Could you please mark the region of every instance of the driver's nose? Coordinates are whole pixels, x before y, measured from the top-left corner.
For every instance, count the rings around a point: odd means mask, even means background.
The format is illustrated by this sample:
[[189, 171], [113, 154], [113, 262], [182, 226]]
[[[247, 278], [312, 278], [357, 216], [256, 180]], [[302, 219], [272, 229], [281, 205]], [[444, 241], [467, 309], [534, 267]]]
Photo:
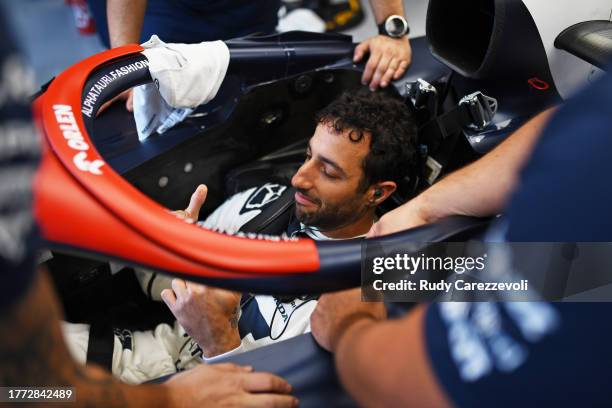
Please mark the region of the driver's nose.
[[293, 187], [299, 190], [309, 190], [313, 185], [309, 172], [309, 162], [304, 162], [292, 178], [291, 183]]

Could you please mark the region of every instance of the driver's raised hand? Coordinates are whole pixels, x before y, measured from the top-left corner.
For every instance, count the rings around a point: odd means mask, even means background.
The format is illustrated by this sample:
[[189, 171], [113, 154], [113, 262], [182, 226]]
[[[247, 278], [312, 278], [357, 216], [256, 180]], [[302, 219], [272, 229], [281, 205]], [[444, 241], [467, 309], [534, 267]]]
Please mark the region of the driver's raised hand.
[[192, 195], [188, 206], [185, 210], [181, 210], [173, 211], [173, 213], [179, 217], [184, 219], [188, 222], [192, 223], [198, 221], [199, 213], [201, 208], [205, 202], [207, 195], [208, 190], [206, 185], [200, 184]]
[[292, 388], [285, 380], [272, 374], [260, 372], [252, 372], [252, 367], [240, 366], [230, 363], [210, 365], [201, 365], [185, 372], [175, 375], [163, 385], [168, 389], [170, 400], [169, 407], [198, 407], [202, 408], [213, 407], [276, 407], [289, 408], [298, 406], [298, 400], [289, 394]]

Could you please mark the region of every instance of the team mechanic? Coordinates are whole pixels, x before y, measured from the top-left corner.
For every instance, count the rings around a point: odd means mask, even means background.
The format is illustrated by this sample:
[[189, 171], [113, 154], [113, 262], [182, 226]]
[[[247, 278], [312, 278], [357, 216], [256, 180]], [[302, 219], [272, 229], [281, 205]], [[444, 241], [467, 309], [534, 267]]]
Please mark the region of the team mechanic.
[[[376, 220], [376, 208], [396, 190], [397, 186], [416, 173], [416, 123], [404, 104], [388, 95], [366, 92], [344, 94], [316, 115], [317, 127], [309, 142], [304, 162], [292, 179], [292, 188], [270, 183], [235, 194], [218, 208], [200, 226], [229, 233], [246, 232], [263, 217], [267, 217], [267, 209], [288, 204], [290, 209], [272, 223], [280, 225], [280, 230], [265, 232], [277, 234], [284, 233], [289, 237], [305, 236], [316, 240], [347, 239], [365, 235]], [[115, 329], [112, 372], [125, 382], [136, 383], [192, 367], [203, 360], [210, 362], [226, 356], [290, 338], [310, 330], [310, 316], [315, 307], [317, 296], [309, 295], [292, 299], [237, 293], [139, 271], [138, 275], [142, 286], [154, 300], [163, 299], [177, 319], [173, 328], [166, 324], [159, 324], [154, 331], [138, 332]], [[77, 360], [86, 361], [89, 325], [65, 324], [64, 328]], [[199, 211], [206, 198], [207, 187], [200, 185], [193, 194], [187, 209], [175, 213], [191, 221], [198, 219]]]
[[[257, 33], [271, 33], [275, 31], [278, 18], [277, 13], [280, 6], [280, 0], [224, 0], [87, 0], [94, 15], [101, 39], [106, 46], [114, 47], [147, 41], [154, 34], [171, 43], [196, 43], [204, 41], [224, 40]], [[394, 80], [399, 79], [408, 68], [412, 60], [412, 51], [408, 37], [409, 29], [407, 21], [404, 17], [404, 9], [402, 0], [369, 0], [378, 29], [378, 34], [363, 41], [356, 47], [353, 56], [354, 62], [362, 61], [368, 55], [361, 81], [373, 90], [386, 87]], [[129, 89], [113, 100], [126, 99], [126, 109], [133, 111], [132, 93]]]

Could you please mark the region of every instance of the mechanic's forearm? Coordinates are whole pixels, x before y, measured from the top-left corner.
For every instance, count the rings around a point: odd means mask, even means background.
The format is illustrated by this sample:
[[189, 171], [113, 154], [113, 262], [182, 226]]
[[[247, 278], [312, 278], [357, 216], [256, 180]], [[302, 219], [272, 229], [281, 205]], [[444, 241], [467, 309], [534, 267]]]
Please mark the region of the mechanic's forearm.
[[45, 387], [52, 386], [75, 386], [76, 402], [69, 405], [76, 407], [98, 406], [103, 407], [169, 407], [169, 395], [165, 386], [129, 386], [119, 382], [102, 369], [95, 367], [86, 367], [76, 364], [69, 354], [64, 342], [59, 324], [60, 311], [48, 277], [43, 273], [39, 273], [25, 298], [0, 317], [0, 386], [22, 387], [27, 386]]
[[404, 11], [403, 4], [402, 0], [370, 0], [370, 4], [374, 14], [375, 18], [376, 24], [380, 24], [389, 16], [394, 14], [404, 16]]
[[144, 19], [145, 12], [147, 4], [147, 0], [107, 0], [107, 18], [110, 44], [112, 48], [127, 44], [140, 43], [140, 37]]
[[355, 323], [346, 330], [338, 342], [335, 354], [336, 365], [342, 384], [359, 405], [364, 407], [409, 406], [444, 408], [450, 406], [435, 378], [427, 357], [423, 329], [424, 306], [418, 306], [407, 317], [401, 320], [378, 322], [365, 319]]
[[553, 107], [537, 115], [520, 128], [493, 150], [477, 161], [449, 175], [412, 200], [409, 204], [425, 223], [430, 223], [451, 215], [488, 216], [500, 213], [503, 209], [516, 186], [520, 170], [530, 155], [533, 148], [554, 109]]

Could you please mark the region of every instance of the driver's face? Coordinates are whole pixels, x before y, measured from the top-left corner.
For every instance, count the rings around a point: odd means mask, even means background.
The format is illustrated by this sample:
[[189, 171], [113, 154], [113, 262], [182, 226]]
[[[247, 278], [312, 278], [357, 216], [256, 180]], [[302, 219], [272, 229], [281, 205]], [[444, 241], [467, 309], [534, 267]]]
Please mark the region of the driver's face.
[[295, 195], [296, 211], [297, 218], [304, 224], [317, 227], [324, 231], [347, 225], [363, 216], [368, 209], [366, 197], [366, 192], [360, 191], [360, 183], [364, 175], [362, 163], [369, 151], [370, 136], [366, 135], [358, 143], [348, 139], [348, 131], [341, 134], [336, 134], [325, 124], [319, 124], [310, 140], [305, 161], [292, 179], [292, 184], [297, 190]]

